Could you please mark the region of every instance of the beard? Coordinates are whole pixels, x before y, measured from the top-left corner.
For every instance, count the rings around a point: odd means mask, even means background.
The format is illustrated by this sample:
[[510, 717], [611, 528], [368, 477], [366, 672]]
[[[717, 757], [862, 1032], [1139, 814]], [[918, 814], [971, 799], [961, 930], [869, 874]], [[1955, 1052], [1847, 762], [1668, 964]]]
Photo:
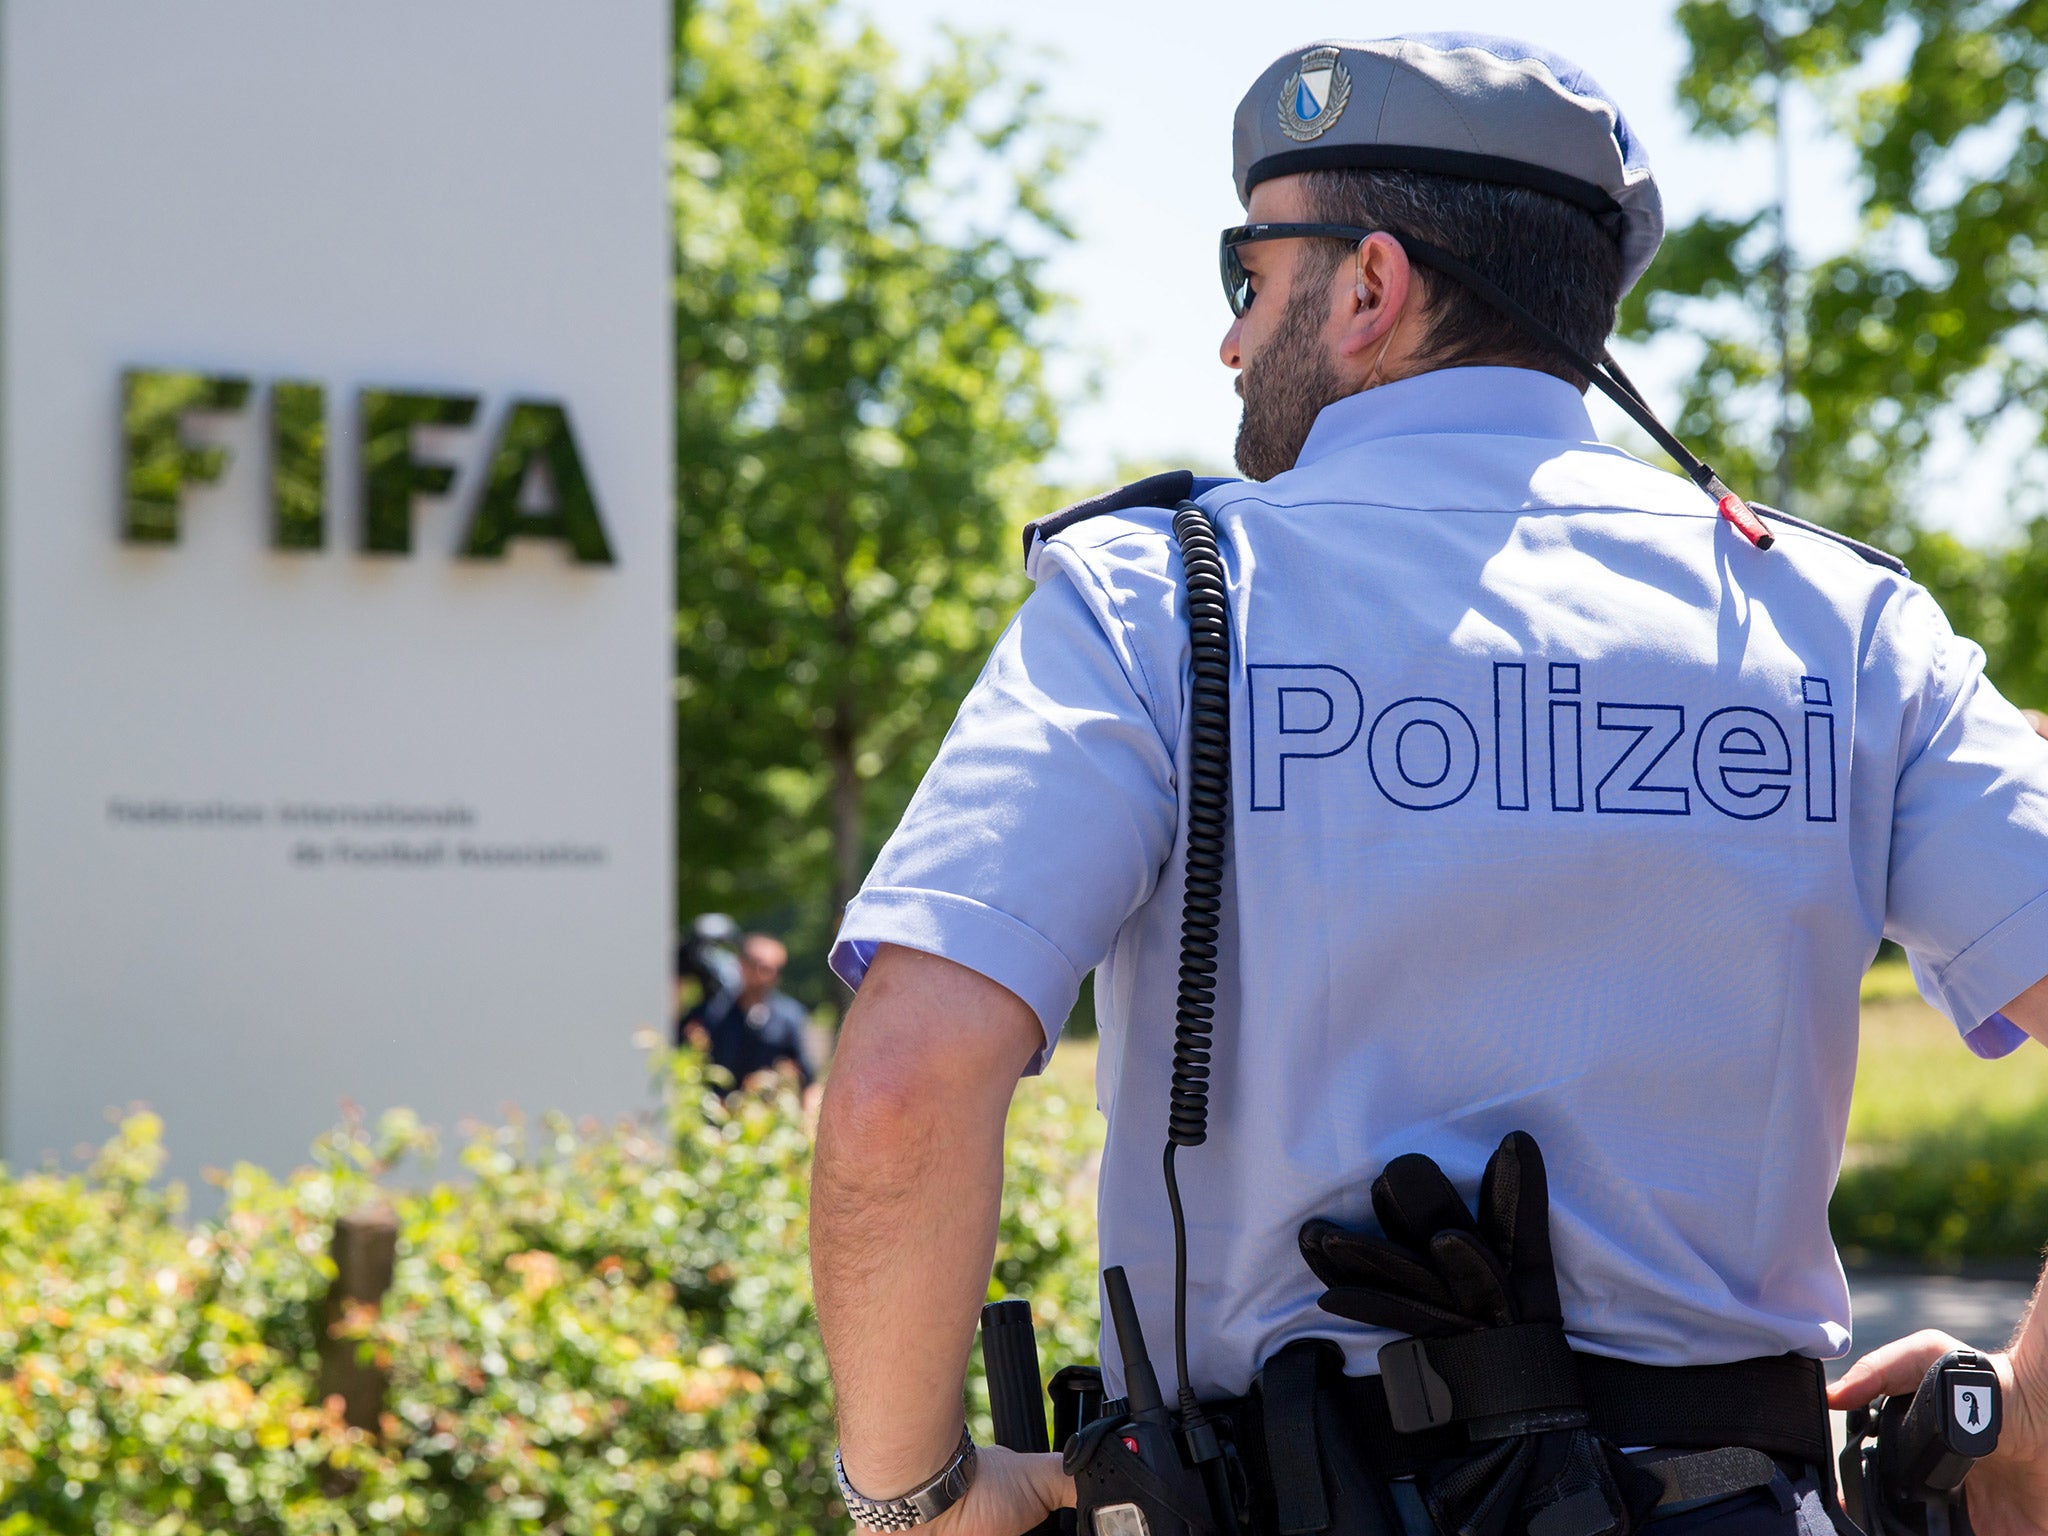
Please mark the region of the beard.
[[1265, 481], [1293, 467], [1321, 410], [1349, 393], [1320, 337], [1328, 313], [1323, 283], [1304, 283], [1292, 292], [1276, 331], [1240, 375], [1239, 388], [1244, 406], [1234, 454], [1239, 471], [1253, 481]]

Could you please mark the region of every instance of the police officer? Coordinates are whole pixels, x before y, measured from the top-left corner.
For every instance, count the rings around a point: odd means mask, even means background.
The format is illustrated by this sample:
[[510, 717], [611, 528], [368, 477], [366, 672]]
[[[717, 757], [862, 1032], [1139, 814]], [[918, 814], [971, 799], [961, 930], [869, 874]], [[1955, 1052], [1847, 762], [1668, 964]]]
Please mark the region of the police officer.
[[[1295, 1340], [1337, 1340], [1349, 1378], [1370, 1377], [1390, 1332], [1329, 1315], [1296, 1233], [1318, 1216], [1371, 1231], [1367, 1185], [1400, 1154], [1427, 1153], [1468, 1200], [1502, 1137], [1525, 1131], [1548, 1155], [1550, 1228], [1564, 1327], [1578, 1356], [1681, 1369], [1846, 1350], [1850, 1301], [1826, 1222], [1852, 1092], [1860, 976], [1884, 936], [1906, 946], [1924, 992], [1982, 1057], [2048, 1033], [2048, 751], [1897, 562], [1766, 511], [1766, 522], [1597, 440], [1582, 397], [1617, 310], [1662, 238], [1659, 198], [1641, 147], [1597, 83], [1543, 50], [1495, 38], [1437, 35], [1317, 46], [1275, 61], [1237, 110], [1234, 174], [1250, 223], [1226, 236], [1225, 271], [1239, 315], [1221, 346], [1244, 402], [1237, 483], [1160, 478], [1039, 526], [1028, 556], [1038, 586], [999, 645], [841, 930], [832, 963], [857, 991], [826, 1097], [813, 1192], [817, 1304], [840, 1401], [843, 1485], [862, 1524], [1008, 1536], [1074, 1497], [1056, 1462], [965, 1443], [960, 1386], [998, 1224], [1004, 1114], [1017, 1076], [1043, 1067], [1086, 973], [1098, 977], [1102, 1257], [1127, 1270], [1154, 1347], [1168, 1332], [1174, 1267], [1161, 1188], [1187, 813], [1189, 627], [1169, 509], [1194, 490], [1222, 546], [1231, 621], [1232, 814], [1209, 1142], [1184, 1157], [1191, 1388], [1231, 1399]], [[1971, 1484], [1979, 1531], [2048, 1525], [2048, 1321], [1998, 1359], [2008, 1390], [2006, 1442]], [[1923, 1336], [1872, 1358], [1840, 1385], [1836, 1406], [1912, 1385], [1941, 1342]], [[1817, 1473], [1790, 1500], [1726, 1499], [1727, 1529], [1815, 1530]], [[1527, 323], [1415, 252], [1448, 252], [1525, 312]]]

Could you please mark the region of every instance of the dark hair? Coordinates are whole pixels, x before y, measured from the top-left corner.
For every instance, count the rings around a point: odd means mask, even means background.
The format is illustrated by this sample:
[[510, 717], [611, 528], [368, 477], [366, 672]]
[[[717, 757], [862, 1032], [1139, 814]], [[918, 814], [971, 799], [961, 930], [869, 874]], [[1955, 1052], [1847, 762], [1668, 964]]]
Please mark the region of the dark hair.
[[[1622, 263], [1618, 241], [1594, 214], [1546, 193], [1509, 185], [1406, 171], [1332, 169], [1307, 172], [1304, 181], [1310, 219], [1386, 230], [1427, 241], [1462, 259], [1583, 353], [1597, 360], [1613, 330], [1621, 285]], [[1432, 369], [1482, 363], [1524, 366], [1551, 373], [1585, 390], [1589, 382], [1561, 356], [1543, 346], [1462, 284], [1417, 264], [1430, 331], [1420, 358]], [[1332, 242], [1329, 271], [1347, 257]]]

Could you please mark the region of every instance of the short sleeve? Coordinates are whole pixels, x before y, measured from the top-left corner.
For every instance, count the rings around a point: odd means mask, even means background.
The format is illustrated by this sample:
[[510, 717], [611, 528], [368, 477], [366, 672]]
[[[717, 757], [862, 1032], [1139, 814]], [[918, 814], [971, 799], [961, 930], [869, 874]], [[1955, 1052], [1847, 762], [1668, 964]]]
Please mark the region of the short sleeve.
[[1952, 1020], [1979, 1056], [2007, 1055], [2027, 1037], [1998, 1011], [2048, 973], [2048, 745], [1983, 675], [1983, 651], [1954, 634], [1930, 596], [1915, 587], [1903, 603], [1895, 654], [1924, 656], [1922, 679], [1903, 716], [1903, 748], [1894, 804], [1885, 932], [1907, 950], [1922, 993]]
[[893, 944], [937, 954], [985, 975], [1026, 1001], [1040, 1019], [1047, 1043], [1029, 1070], [1041, 1070], [1078, 995], [1081, 979], [1107, 955], [1124, 921], [1148, 898], [1171, 851], [1178, 815], [1173, 731], [1161, 731], [1142, 663], [1106, 590], [1082, 561], [1063, 561], [1050, 567], [993, 652], [899, 825], [846, 914], [830, 959], [836, 974], [857, 989], [879, 945]]

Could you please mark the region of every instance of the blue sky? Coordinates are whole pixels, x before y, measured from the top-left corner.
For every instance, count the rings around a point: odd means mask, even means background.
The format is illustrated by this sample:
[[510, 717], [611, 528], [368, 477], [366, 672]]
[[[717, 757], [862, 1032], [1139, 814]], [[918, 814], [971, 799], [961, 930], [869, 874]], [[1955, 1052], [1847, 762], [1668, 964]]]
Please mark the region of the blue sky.
[[[1227, 466], [1239, 407], [1215, 352], [1228, 318], [1215, 272], [1215, 232], [1240, 218], [1230, 181], [1230, 123], [1238, 98], [1265, 64], [1311, 40], [1335, 36], [1370, 37], [1403, 30], [1467, 29], [1527, 36], [1583, 64], [1616, 96], [1651, 156], [1673, 225], [1706, 210], [1747, 214], [1767, 195], [1775, 172], [1769, 147], [1699, 139], [1689, 133], [1674, 96], [1684, 51], [1665, 4], [1600, 0], [1452, 0], [1422, 13], [1390, 6], [1302, 0], [972, 0], [851, 0], [913, 58], [931, 48], [941, 26], [1006, 33], [1025, 50], [1038, 50], [1056, 110], [1097, 125], [1063, 195], [1082, 237], [1057, 263], [1054, 282], [1076, 300], [1067, 340], [1095, 371], [1100, 393], [1072, 410], [1055, 472], [1073, 483], [1104, 482], [1121, 462], [1170, 460]], [[1821, 132], [1816, 108], [1794, 98], [1794, 241], [1809, 257], [1831, 253], [1854, 237], [1856, 214], [1849, 156]], [[1660, 407], [1671, 408], [1688, 350], [1673, 343], [1648, 356], [1621, 354]], [[1595, 411], [1608, 435], [1620, 435], [1622, 419], [1600, 402]]]

